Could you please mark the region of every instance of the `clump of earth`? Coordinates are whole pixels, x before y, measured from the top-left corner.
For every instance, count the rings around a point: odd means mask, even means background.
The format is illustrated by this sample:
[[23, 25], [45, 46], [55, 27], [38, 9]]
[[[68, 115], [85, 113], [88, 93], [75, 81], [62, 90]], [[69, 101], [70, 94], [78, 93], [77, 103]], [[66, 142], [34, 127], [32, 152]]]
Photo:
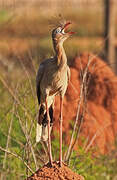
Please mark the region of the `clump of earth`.
[[32, 177], [27, 178], [27, 180], [84, 180], [84, 178], [80, 175], [77, 174], [70, 169], [65, 165], [64, 166], [64, 163], [62, 167], [59, 166], [59, 162], [54, 162], [53, 164], [53, 168], [52, 166], [51, 168], [49, 164], [44, 165], [42, 168], [35, 172], [36, 173], [31, 176]]

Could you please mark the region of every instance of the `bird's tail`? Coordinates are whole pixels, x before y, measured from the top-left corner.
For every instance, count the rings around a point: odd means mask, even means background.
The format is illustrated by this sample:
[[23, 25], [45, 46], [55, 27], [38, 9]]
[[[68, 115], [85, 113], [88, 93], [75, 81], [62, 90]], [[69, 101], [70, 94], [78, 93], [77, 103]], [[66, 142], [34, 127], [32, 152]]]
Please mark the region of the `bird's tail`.
[[[48, 124], [47, 115], [46, 111], [44, 115], [44, 108], [42, 105], [39, 110], [38, 120], [37, 124], [36, 137], [36, 142], [38, 142], [42, 140], [43, 141], [47, 141], [48, 139]], [[52, 131], [53, 119], [53, 108], [51, 105], [49, 109], [50, 121], [50, 128]]]

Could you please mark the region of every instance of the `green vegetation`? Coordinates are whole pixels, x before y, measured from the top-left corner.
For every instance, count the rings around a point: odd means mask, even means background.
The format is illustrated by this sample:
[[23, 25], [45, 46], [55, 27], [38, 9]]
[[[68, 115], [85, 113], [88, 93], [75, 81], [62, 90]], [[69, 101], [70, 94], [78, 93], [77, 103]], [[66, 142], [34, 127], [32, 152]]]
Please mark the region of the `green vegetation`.
[[9, 17], [9, 13], [5, 10], [1, 9], [3, 10], [0, 10], [0, 23], [2, 23], [6, 21], [6, 19], [7, 21]]
[[[35, 90], [32, 90], [32, 86], [34, 89], [35, 78], [34, 80], [35, 75], [31, 76], [29, 70], [21, 72], [26, 77], [19, 80], [16, 84], [12, 85], [12, 90], [11, 85], [6, 88], [3, 79], [2, 80], [3, 83], [0, 83], [1, 89], [0, 94], [1, 92], [2, 102], [0, 105], [0, 110], [1, 108], [0, 115], [1, 118], [0, 123], [0, 138], [1, 136], [0, 147], [1, 147], [11, 152], [16, 154], [21, 157], [23, 161], [14, 156], [10, 154], [6, 154], [0, 150], [0, 169], [1, 173], [7, 180], [16, 179], [20, 180], [21, 179], [25, 179], [27, 175], [31, 174], [23, 162], [24, 160], [34, 172], [36, 169], [36, 164], [40, 168], [43, 164], [40, 158], [47, 161], [47, 157], [41, 144], [35, 145], [36, 120], [37, 106], [37, 101], [35, 95]], [[92, 150], [86, 153], [83, 148], [79, 146], [77, 151], [74, 151], [72, 154], [69, 165], [72, 170], [84, 176], [88, 180], [112, 180], [116, 175], [117, 170], [116, 163], [117, 163], [116, 154], [114, 151], [108, 155], [92, 156]], [[55, 131], [54, 135], [55, 137], [52, 142], [53, 156], [54, 159], [58, 159], [59, 155], [59, 140], [58, 135]], [[64, 154], [68, 147], [65, 145], [63, 145], [63, 152]], [[11, 80], [5, 82], [9, 84], [13, 84]], [[35, 157], [36, 159], [36, 163], [35, 162]]]
[[92, 155], [91, 151], [87, 153], [86, 154], [82, 148], [83, 147], [79, 147], [79, 148], [78, 152], [74, 152], [71, 159], [70, 163], [70, 167], [76, 172], [83, 175], [84, 176], [86, 180], [112, 180], [115, 176], [116, 178], [117, 173], [117, 169], [116, 165], [117, 161], [115, 157], [116, 156], [116, 152], [114, 152], [109, 155], [101, 155], [97, 157], [93, 156]]

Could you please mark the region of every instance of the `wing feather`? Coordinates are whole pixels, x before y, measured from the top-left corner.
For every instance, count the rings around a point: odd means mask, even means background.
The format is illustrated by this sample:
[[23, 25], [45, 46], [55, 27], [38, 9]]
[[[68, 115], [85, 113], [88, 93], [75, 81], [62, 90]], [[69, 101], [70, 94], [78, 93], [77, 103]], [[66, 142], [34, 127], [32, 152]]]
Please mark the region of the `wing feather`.
[[37, 73], [36, 80], [36, 89], [38, 101], [39, 105], [41, 102], [41, 98], [40, 100], [41, 96], [40, 87], [40, 83], [44, 73], [44, 65], [42, 64], [41, 63]]

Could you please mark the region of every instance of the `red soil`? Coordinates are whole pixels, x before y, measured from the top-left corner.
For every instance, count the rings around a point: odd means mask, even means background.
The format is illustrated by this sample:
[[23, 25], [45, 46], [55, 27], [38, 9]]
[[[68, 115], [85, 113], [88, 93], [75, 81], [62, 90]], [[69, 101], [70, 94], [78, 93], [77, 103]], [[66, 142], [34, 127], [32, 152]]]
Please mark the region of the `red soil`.
[[64, 167], [59, 167], [58, 163], [56, 162], [54, 162], [53, 167], [49, 167], [49, 164], [45, 165], [44, 166], [43, 168], [39, 169], [36, 173], [31, 176], [32, 177], [27, 178], [27, 180], [83, 180], [85, 179], [81, 176], [75, 173], [65, 165], [62, 166]]
[[[101, 59], [90, 54], [91, 57], [92, 55], [92, 62], [89, 67], [89, 71], [91, 76], [88, 87], [87, 108], [80, 134], [80, 137], [85, 137], [86, 141], [84, 143], [87, 150], [92, 146], [94, 147], [98, 147], [98, 152], [102, 153], [106, 153], [110, 151], [113, 147], [113, 144], [115, 140], [115, 138], [117, 134], [117, 78], [108, 65], [103, 61]], [[79, 57], [75, 58], [75, 59], [72, 64], [71, 69], [71, 83], [69, 83], [68, 89], [64, 99], [63, 118], [63, 129], [64, 135], [65, 133], [64, 139], [67, 145], [68, 145], [70, 139], [70, 135], [68, 133], [71, 128], [71, 122], [75, 121], [78, 103], [79, 102], [80, 86], [80, 75], [81, 69], [83, 70], [86, 66], [88, 62], [88, 58], [89, 54], [84, 54]], [[58, 119], [59, 115], [59, 97], [56, 98], [55, 107], [55, 120], [54, 129], [59, 129], [59, 123]], [[76, 147], [76, 149], [78, 145], [77, 143]], [[71, 84], [72, 82], [73, 86]], [[75, 89], [73, 87], [74, 85]]]

